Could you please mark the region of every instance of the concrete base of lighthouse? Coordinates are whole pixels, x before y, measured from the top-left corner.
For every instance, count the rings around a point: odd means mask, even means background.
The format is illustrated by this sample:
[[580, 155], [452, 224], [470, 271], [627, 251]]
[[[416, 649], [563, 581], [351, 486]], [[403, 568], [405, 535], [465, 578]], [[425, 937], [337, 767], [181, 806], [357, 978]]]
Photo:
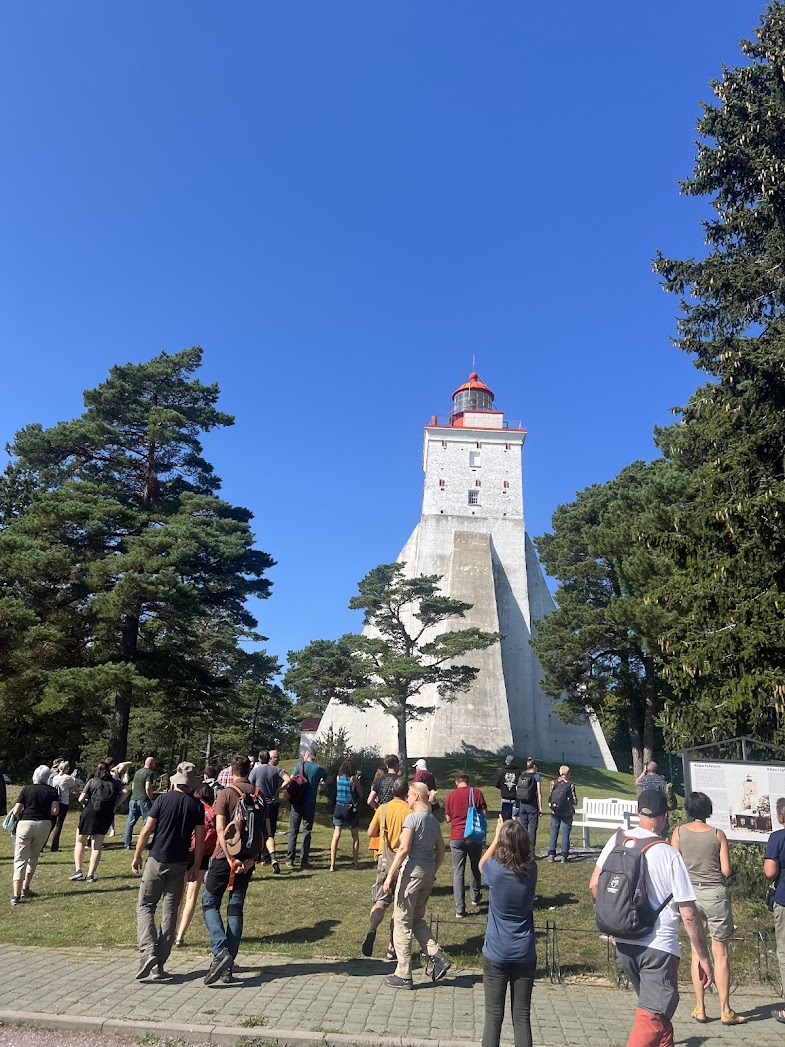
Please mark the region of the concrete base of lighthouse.
[[[481, 669], [470, 690], [451, 702], [444, 702], [432, 688], [425, 688], [418, 703], [433, 710], [408, 725], [407, 750], [414, 756], [441, 756], [461, 752], [531, 755], [540, 760], [616, 768], [596, 718], [575, 726], [562, 723], [540, 685], [542, 673], [530, 645], [533, 623], [555, 607], [521, 518], [488, 520], [479, 517], [426, 514], [416, 528], [397, 560], [406, 564], [407, 577], [440, 574], [443, 593], [473, 605], [464, 618], [451, 623], [455, 630], [471, 626], [505, 634], [500, 644], [466, 656], [466, 662]], [[344, 728], [354, 749], [377, 747], [383, 753], [397, 751], [397, 727], [395, 721], [378, 708], [362, 711], [332, 700], [321, 721], [318, 736]]]

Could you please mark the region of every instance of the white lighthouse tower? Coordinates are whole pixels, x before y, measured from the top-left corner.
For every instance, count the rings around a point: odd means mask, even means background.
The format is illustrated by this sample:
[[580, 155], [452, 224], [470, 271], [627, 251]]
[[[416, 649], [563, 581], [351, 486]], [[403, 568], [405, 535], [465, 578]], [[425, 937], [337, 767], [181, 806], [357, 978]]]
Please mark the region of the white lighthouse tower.
[[[425, 478], [421, 519], [397, 559], [405, 564], [408, 577], [439, 574], [444, 595], [472, 604], [472, 609], [452, 626], [503, 632], [503, 642], [465, 657], [467, 662], [481, 669], [470, 691], [448, 704], [433, 691], [424, 691], [421, 700], [435, 711], [408, 726], [407, 751], [417, 756], [439, 756], [463, 751], [512, 752], [551, 761], [616, 768], [598, 722], [592, 717], [583, 724], [567, 725], [560, 720], [539, 684], [543, 674], [529, 642], [536, 621], [555, 607], [524, 525], [521, 454], [527, 431], [494, 407], [494, 394], [475, 372], [453, 393], [450, 417], [442, 421], [434, 416], [425, 428], [423, 455]], [[396, 722], [379, 709], [358, 710], [332, 699], [322, 719], [318, 735], [344, 727], [354, 748], [379, 747], [384, 753], [397, 750]]]

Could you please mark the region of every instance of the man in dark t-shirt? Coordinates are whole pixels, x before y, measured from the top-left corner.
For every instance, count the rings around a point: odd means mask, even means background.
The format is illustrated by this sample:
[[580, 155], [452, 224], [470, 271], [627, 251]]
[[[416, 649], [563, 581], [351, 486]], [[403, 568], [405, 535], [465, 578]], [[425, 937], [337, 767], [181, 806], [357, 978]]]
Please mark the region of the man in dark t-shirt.
[[326, 770], [317, 763], [314, 752], [306, 751], [302, 762], [297, 764], [293, 770], [293, 777], [302, 772], [308, 783], [307, 787], [297, 803], [291, 803], [289, 832], [287, 844], [287, 856], [286, 865], [294, 868], [298, 834], [302, 827], [302, 836], [300, 858], [300, 868], [307, 868], [309, 863], [311, 836], [315, 815], [319, 787], [322, 782], [330, 784], [333, 780]]
[[134, 774], [133, 779], [132, 790], [124, 836], [124, 849], [131, 849], [133, 830], [137, 820], [141, 818], [143, 827], [149, 814], [153, 800], [153, 790], [155, 761], [153, 757], [147, 757], [142, 768]]
[[401, 776], [399, 757], [394, 754], [390, 754], [385, 757], [386, 773], [378, 778], [370, 792], [367, 801], [368, 805], [375, 809], [393, 798], [393, 786], [396, 779]]
[[258, 753], [258, 762], [251, 771], [249, 777], [250, 783], [256, 787], [265, 803], [266, 819], [266, 853], [262, 855], [263, 863], [271, 862], [274, 874], [280, 874], [280, 866], [276, 856], [275, 838], [279, 813], [279, 794], [291, 777], [271, 761], [271, 751], [263, 750]]
[[500, 793], [501, 803], [501, 815], [504, 820], [509, 820], [517, 815], [517, 789], [518, 773], [513, 755], [508, 755], [505, 760], [505, 764], [498, 773], [495, 784]]
[[[191, 795], [199, 783], [193, 763], [182, 762], [170, 779], [172, 790], [156, 797], [137, 842], [132, 867], [134, 873], [141, 872], [143, 851], [153, 831], [155, 838], [145, 865], [137, 905], [137, 936], [141, 957], [136, 979], [146, 978], [157, 967], [157, 980], [166, 977], [164, 966], [170, 955], [175, 933], [177, 914], [185, 881], [195, 877], [201, 863], [204, 841], [204, 806]], [[162, 904], [160, 933], [156, 930], [155, 915], [159, 900]]]

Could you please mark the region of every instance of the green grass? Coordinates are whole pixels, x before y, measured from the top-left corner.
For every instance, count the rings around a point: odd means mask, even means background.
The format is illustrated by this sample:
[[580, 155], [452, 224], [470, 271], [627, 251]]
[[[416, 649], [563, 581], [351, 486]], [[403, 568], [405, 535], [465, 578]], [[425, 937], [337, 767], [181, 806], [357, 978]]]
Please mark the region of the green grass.
[[[366, 930], [374, 868], [365, 833], [371, 809], [365, 808], [361, 831], [361, 870], [351, 869], [350, 836], [345, 831], [340, 841], [337, 872], [327, 872], [332, 825], [327, 801], [319, 802], [312, 849], [313, 868], [303, 871], [285, 869], [275, 878], [267, 866], [258, 869], [247, 895], [243, 952], [278, 953], [297, 958], [328, 957], [342, 959], [357, 957]], [[100, 947], [135, 946], [135, 908], [139, 878], [130, 873], [131, 852], [123, 851], [121, 834], [107, 842], [95, 885], [68, 882], [72, 866], [72, 848], [77, 819], [75, 811], [68, 816], [60, 845], [67, 848], [56, 855], [44, 852], [32, 886], [41, 897], [19, 908], [0, 904], [0, 942], [22, 945]], [[607, 971], [607, 947], [595, 930], [591, 902], [587, 887], [594, 861], [590, 858], [561, 865], [540, 862], [535, 924], [540, 933], [538, 952], [541, 965], [545, 961], [544, 934], [546, 919], [559, 927], [559, 958], [566, 977], [594, 977]], [[438, 938], [455, 963], [473, 967], [480, 966], [486, 907], [458, 922], [454, 917], [449, 856], [438, 877], [429, 906], [429, 916], [438, 921]], [[631, 774], [576, 767], [572, 770], [579, 797], [590, 796], [635, 796]], [[499, 807], [499, 794], [493, 786], [499, 766], [495, 759], [468, 757], [465, 764], [474, 784], [483, 788], [493, 820]], [[758, 929], [771, 930], [766, 907], [735, 900], [734, 910], [739, 933], [750, 938]], [[745, 983], [757, 979], [755, 945], [740, 941], [733, 946], [734, 980]], [[462, 757], [429, 760], [443, 799], [451, 784], [448, 775], [465, 765]], [[209, 943], [198, 908], [187, 941], [186, 955], [205, 954]], [[0, 878], [4, 877], [10, 899], [12, 836], [0, 832]], [[541, 818], [537, 852], [547, 851], [548, 817]], [[384, 956], [384, 936], [380, 928], [375, 955]], [[545, 763], [539, 767], [546, 779], [559, 769]], [[592, 844], [599, 846], [608, 835], [592, 832]], [[279, 858], [285, 854], [286, 836], [278, 836]], [[283, 804], [281, 828], [288, 826], [288, 815]], [[117, 831], [122, 834], [124, 815], [117, 818]], [[573, 846], [580, 845], [579, 830], [574, 831]], [[682, 964], [682, 971], [688, 977], [688, 964]]]

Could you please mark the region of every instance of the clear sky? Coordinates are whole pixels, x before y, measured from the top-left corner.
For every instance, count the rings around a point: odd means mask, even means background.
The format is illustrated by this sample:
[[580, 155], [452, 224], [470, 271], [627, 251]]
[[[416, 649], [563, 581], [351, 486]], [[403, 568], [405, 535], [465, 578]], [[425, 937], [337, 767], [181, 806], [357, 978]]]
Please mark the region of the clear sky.
[[259, 546], [275, 556], [274, 595], [257, 609], [275, 654], [361, 626], [359, 615], [345, 608], [358, 580], [377, 563], [394, 560], [420, 516], [422, 427], [432, 414], [446, 415], [452, 392], [475, 366], [496, 394], [497, 404], [530, 430], [524, 450], [525, 511], [532, 536], [547, 531], [553, 510], [586, 485], [608, 479], [636, 457], [653, 457], [652, 428], [688, 397], [702, 377], [670, 342], [678, 303], [662, 293], [649, 265], [657, 248], [676, 257], [702, 253], [701, 202], [679, 196], [677, 182], [691, 171], [699, 100], [711, 97], [707, 81], [740, 60], [738, 43], [759, 22], [763, 0], [673, 0], [480, 4], [473, 0], [299, 0], [84, 2], [6, 0], [0, 7], [0, 346], [0, 440], [30, 421], [48, 425], [81, 413], [81, 392], [103, 381], [110, 366], [197, 344], [206, 349], [202, 380], [218, 382], [236, 425], [206, 441], [228, 499], [253, 509]]

